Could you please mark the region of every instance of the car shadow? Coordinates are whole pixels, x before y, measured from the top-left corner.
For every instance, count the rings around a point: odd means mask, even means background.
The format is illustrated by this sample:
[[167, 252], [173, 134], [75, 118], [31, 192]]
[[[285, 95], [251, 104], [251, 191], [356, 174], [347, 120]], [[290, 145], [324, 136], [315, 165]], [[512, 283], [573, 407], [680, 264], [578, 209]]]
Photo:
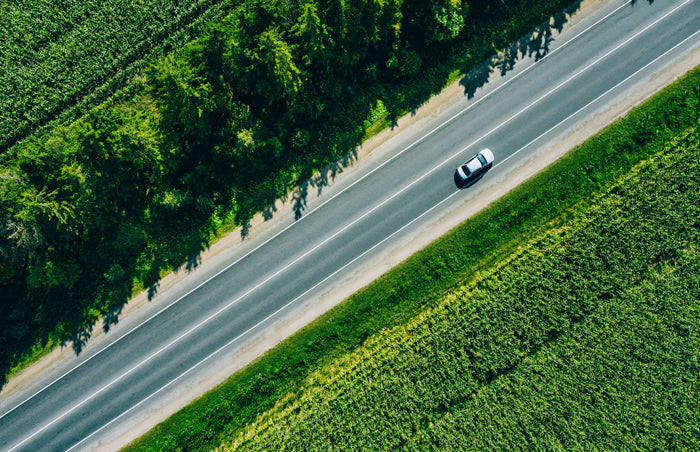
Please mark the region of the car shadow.
[[[342, 89], [347, 90], [341, 100], [349, 103], [336, 106], [337, 115], [329, 115], [328, 124], [314, 125], [309, 142], [309, 157], [300, 154], [299, 160], [319, 157], [320, 162], [332, 161], [317, 172], [305, 168], [316, 168], [323, 165], [304, 161], [300, 165], [302, 173], [297, 178], [300, 182], [291, 191], [272, 185], [270, 189], [255, 199], [247, 199], [238, 206], [235, 221], [240, 227], [242, 240], [248, 238], [254, 227], [249, 219], [259, 211], [267, 222], [279, 214], [275, 200], [291, 201], [294, 220], [299, 221], [307, 211], [309, 194], [321, 195], [337, 176], [357, 162], [358, 149], [365, 137], [369, 125], [365, 124], [369, 111], [381, 100], [388, 112], [388, 126], [396, 128], [398, 118], [406, 112], [413, 114], [435, 94], [442, 91], [455, 66], [430, 68], [430, 75], [412, 90], [406, 88], [413, 80], [404, 80], [402, 89], [392, 89], [399, 83], [395, 80], [389, 80], [363, 91], [348, 85]], [[201, 263], [202, 253], [209, 248], [212, 239], [218, 231], [208, 215], [194, 212], [153, 213], [153, 217], [162, 216], [161, 223], [146, 232], [151, 237], [166, 237], [151, 250], [144, 251], [148, 262], [139, 262], [140, 256], [130, 256], [134, 261], [122, 262], [124, 275], [113, 284], [121, 285], [118, 292], [104, 292], [112, 297], [102, 321], [102, 329], [106, 332], [118, 324], [123, 307], [131, 297], [134, 281], [141, 281], [150, 301], [158, 293], [163, 272], [171, 270], [194, 271]], [[507, 75], [520, 59], [531, 58], [538, 62], [548, 55], [557, 35], [580, 9], [582, 1], [576, 1], [528, 34], [477, 66], [466, 71], [459, 81], [467, 98], [474, 98], [478, 90], [488, 84], [493, 74]], [[78, 305], [69, 313], [61, 313], [62, 317], [45, 315], [46, 323], [37, 325], [36, 330], [47, 331], [65, 329], [65, 339], [61, 344], [72, 347], [77, 356], [83, 351], [99, 321], [96, 317], [84, 317], [72, 324], [71, 315], [77, 317], [82, 306]], [[5, 326], [7, 330], [13, 329], [9, 336], [20, 338], [0, 356], [0, 389], [16, 355], [24, 353], [38, 345], [45, 346], [48, 340], [47, 335], [31, 336], [22, 329], [26, 326], [12, 319]], [[86, 294], [97, 291], [94, 281], [104, 277], [105, 269], [95, 268], [82, 282], [61, 292], [50, 292], [41, 296], [41, 300], [60, 298], [68, 300], [86, 298]], [[37, 318], [32, 305], [25, 318]], [[630, 6], [638, 6], [636, 0], [631, 0]], [[508, 1], [492, 3], [507, 5]], [[483, 177], [470, 184], [472, 186], [480, 181]]]

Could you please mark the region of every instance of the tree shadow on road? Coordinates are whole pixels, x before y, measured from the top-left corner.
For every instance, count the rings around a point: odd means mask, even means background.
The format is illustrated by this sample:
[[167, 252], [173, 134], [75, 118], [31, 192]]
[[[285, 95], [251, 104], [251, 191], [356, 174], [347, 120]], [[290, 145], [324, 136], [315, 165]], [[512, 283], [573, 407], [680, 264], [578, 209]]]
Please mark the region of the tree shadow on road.
[[[396, 129], [398, 118], [407, 113], [415, 114], [418, 108], [443, 89], [456, 68], [461, 68], [464, 75], [460, 81], [468, 98], [474, 97], [478, 89], [486, 85], [494, 72], [504, 75], [511, 71], [518, 60], [529, 57], [539, 61], [547, 55], [557, 34], [580, 8], [579, 0], [494, 57], [488, 58], [493, 52], [491, 45], [476, 51], [469, 34], [465, 32], [464, 41], [451, 46], [432, 64], [422, 68], [418, 76], [399, 80], [393, 79], [376, 80], [368, 86], [345, 86], [345, 91], [327, 110], [323, 120], [309, 126], [310, 143], [290, 161], [284, 163], [299, 173], [294, 187], [280, 186], [274, 172], [281, 168], [271, 168], [268, 176], [237, 192], [235, 221], [244, 240], [252, 231], [251, 218], [259, 212], [266, 221], [280, 214], [275, 203], [279, 199], [291, 203], [294, 220], [300, 220], [307, 211], [310, 192], [320, 197], [337, 176], [358, 161], [358, 150], [372, 124], [366, 123], [380, 99], [386, 108], [388, 125]], [[129, 290], [112, 296], [108, 306], [103, 308], [104, 318], [102, 328], [106, 333], [118, 323], [123, 307], [130, 297], [134, 281], [141, 281], [150, 301], [159, 292], [162, 273], [171, 270], [192, 272], [201, 262], [202, 252], [209, 248], [211, 239], [217, 232], [217, 225], [211, 220], [213, 212], [198, 212], [196, 206], [176, 212], [151, 212], [153, 218], [161, 218], [145, 232], [150, 238], [157, 238], [131, 262], [121, 263], [124, 271], [122, 283]], [[63, 346], [71, 345], [76, 354], [80, 354], [91, 337], [97, 318], [87, 314], [74, 323], [69, 316], [78, 316], [79, 306], [62, 317], [57, 316], [41, 326], [46, 331], [53, 331], [58, 323], [66, 326]], [[39, 343], [47, 344], [46, 334], [40, 338], [18, 334], [22, 338], [2, 355], [3, 378], [14, 363], [14, 356], [24, 353]], [[96, 280], [102, 277], [106, 269], [96, 268], [92, 279]], [[505, 9], [494, 12], [493, 20], [503, 20]], [[511, 2], [494, 2], [503, 9]], [[63, 299], [76, 299], [62, 293]], [[49, 293], [44, 299], [53, 298]]]
[[323, 192], [324, 188], [330, 185], [335, 179], [340, 174], [347, 168], [351, 166], [356, 162], [358, 157], [357, 148], [353, 148], [352, 150], [344, 154], [342, 158], [332, 163], [301, 184], [293, 191], [292, 196], [294, 200], [293, 208], [295, 221], [301, 219], [303, 213], [307, 206], [307, 199], [310, 188], [316, 188], [316, 196], [320, 196]]
[[464, 86], [464, 94], [470, 99], [474, 97], [477, 90], [487, 84], [493, 72], [497, 72], [502, 77], [512, 70], [517, 62], [526, 58], [533, 58], [536, 63], [549, 54], [551, 45], [555, 39], [555, 31], [558, 35], [571, 17], [579, 11], [581, 1], [579, 0], [541, 24], [532, 32], [506, 47], [500, 52], [466, 73], [460, 81], [460, 85]]

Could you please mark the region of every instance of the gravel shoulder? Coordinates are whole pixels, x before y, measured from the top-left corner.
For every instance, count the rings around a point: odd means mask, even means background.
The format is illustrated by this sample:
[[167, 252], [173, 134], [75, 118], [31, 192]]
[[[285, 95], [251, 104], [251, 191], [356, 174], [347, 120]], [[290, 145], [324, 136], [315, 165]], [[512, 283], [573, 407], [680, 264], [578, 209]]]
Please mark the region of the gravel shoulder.
[[[335, 305], [499, 198], [629, 111], [633, 107], [700, 63], [700, 45], [696, 45], [688, 54], [638, 83], [635, 87], [597, 111], [576, 122], [563, 133], [542, 141], [537, 152], [525, 164], [498, 180], [486, 180], [478, 188], [481, 194], [479, 203], [457, 204], [446, 214], [433, 220], [430, 226], [405, 237], [400, 245], [374, 259], [353, 275], [347, 275], [313, 305], [302, 305], [267, 331], [248, 341], [233, 360], [220, 370], [189, 389], [187, 396], [172, 401], [167, 410], [147, 414], [140, 423], [142, 428], [125, 432], [114, 431], [108, 443], [94, 444], [96, 449], [115, 450], [141, 435], [174, 412], [212, 388], [224, 379]], [[7, 408], [55, 379], [68, 369], [107, 347], [122, 333], [139, 324], [164, 307], [167, 297], [159, 295], [150, 301], [147, 292], [135, 296], [119, 314], [119, 324], [106, 333], [97, 325], [88, 344], [77, 358], [70, 346], [58, 348], [26, 369], [10, 378], [0, 394]], [[395, 152], [395, 143], [432, 123], [442, 114], [465, 100], [464, 87], [456, 81], [415, 111], [400, 118], [392, 129], [388, 129], [368, 140], [358, 149], [354, 163], [335, 176], [320, 196], [317, 190], [309, 190], [306, 200], [309, 209], [326, 193], [356, 178], [373, 165]], [[240, 228], [221, 238], [200, 255], [198, 270], [173, 272], [159, 283], [159, 294], [164, 295], [170, 291], [183, 291], [201, 281], [208, 269], [217, 268], [243, 252], [250, 243], [263, 241], [277, 230], [294, 221], [294, 195], [276, 202], [274, 216], [266, 221], [261, 213], [251, 221], [248, 235], [243, 241]], [[578, 12], [566, 25], [561, 38], [578, 23], [620, 1], [608, 0], [584, 0]], [[489, 90], [503, 82], [495, 73], [487, 86], [477, 92]], [[518, 63], [513, 74], [535, 63], [525, 60]]]

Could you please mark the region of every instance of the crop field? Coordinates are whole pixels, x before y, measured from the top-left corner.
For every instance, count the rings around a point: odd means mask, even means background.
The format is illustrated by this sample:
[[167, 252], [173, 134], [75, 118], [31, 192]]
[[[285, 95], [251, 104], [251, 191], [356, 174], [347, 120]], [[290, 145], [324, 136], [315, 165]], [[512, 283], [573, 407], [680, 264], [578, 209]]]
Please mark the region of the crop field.
[[222, 16], [235, 2], [231, 0], [203, 0], [190, 2], [145, 0], [136, 2], [129, 0], [113, 0], [108, 2], [89, 0], [58, 0], [49, 2], [41, 0], [2, 0], [0, 4], [0, 116], [0, 153], [38, 128], [60, 118], [61, 122], [71, 121], [121, 88], [155, 56], [181, 46], [199, 33], [205, 22]]
[[[232, 378], [224, 388], [162, 426], [150, 446], [135, 445], [133, 450], [205, 450], [230, 437], [223, 447], [330, 449], [334, 448], [425, 448], [469, 443], [475, 450], [511, 447], [574, 448], [596, 441], [600, 448], [698, 448], [697, 414], [687, 400], [697, 400], [697, 305], [698, 165], [697, 132], [689, 131], [672, 149], [692, 162], [656, 154], [665, 141], [699, 121], [700, 73], [697, 69], [669, 94], [569, 160], [568, 167], [544, 175], [537, 190], [527, 187], [398, 270]], [[223, 220], [243, 222], [296, 180], [361, 139], [370, 122], [363, 122], [378, 90], [387, 120], [427, 99], [457, 67], [467, 69], [564, 6], [564, 0], [541, 2], [474, 2], [465, 11], [464, 52], [448, 52], [459, 61], [436, 65], [426, 52], [423, 71], [412, 75], [416, 65], [387, 66], [381, 51], [372, 57], [387, 73], [348, 69], [349, 79], [327, 74], [328, 97], [318, 96], [312, 79], [307, 101], [290, 103], [307, 109], [334, 103], [354, 114], [310, 131], [330, 138], [320, 146], [292, 121], [282, 128], [280, 118], [308, 117], [294, 111], [240, 108], [226, 96], [207, 95], [231, 122], [213, 122], [192, 102], [189, 111], [172, 102], [169, 121], [162, 100], [178, 100], [180, 84], [149, 88], [149, 82], [208, 75], [237, 79], [227, 68], [207, 67], [198, 58], [225, 36], [238, 36], [234, 20], [225, 20], [204, 34], [204, 27], [236, 10], [241, 18], [287, 20], [286, 12], [262, 0], [239, 6], [240, 0], [144, 1], [0, 0], [0, 189], [6, 229], [0, 236], [0, 254], [11, 251], [0, 265], [4, 295], [0, 365], [6, 370], [29, 354], [72, 341], [77, 354], [100, 315], [117, 313], [135, 286], [144, 288], [200, 251]], [[268, 152], [283, 152], [295, 171], [251, 181], [245, 171], [269, 161]], [[455, 244], [474, 236], [476, 223], [484, 226], [496, 248], [473, 247], [469, 254]], [[314, 54], [335, 57], [366, 48], [351, 44], [363, 34]], [[274, 125], [257, 131], [256, 152], [232, 146], [252, 128]], [[267, 41], [297, 51], [310, 40], [288, 35]], [[261, 77], [250, 77], [252, 100], [262, 106], [275, 91], [257, 92]], [[609, 192], [608, 184], [650, 155], [657, 155]], [[358, 86], [357, 105], [328, 100], [346, 94], [342, 86]], [[226, 146], [197, 148], [181, 130]], [[408, 42], [400, 55], [415, 63], [419, 46]], [[250, 48], [258, 52], [261, 33], [250, 30]], [[510, 261], [487, 275], [476, 272], [503, 260]], [[324, 3], [352, 8], [365, 0]], [[199, 36], [188, 52], [173, 52]], [[589, 208], [591, 193], [606, 192]], [[540, 228], [561, 228], [540, 238]], [[576, 1], [561, 18], [578, 11]], [[402, 4], [375, 0], [372, 5]], [[316, 19], [313, 7], [304, 18]], [[232, 157], [219, 149], [237, 150]]]
[[[601, 201], [619, 194], [625, 183], [618, 180], [642, 162], [669, 151], [669, 143], [697, 125], [700, 69], [696, 68], [613, 124], [572, 151], [559, 161], [488, 208], [391, 271], [276, 347], [199, 400], [177, 413], [131, 445], [127, 450], [210, 450], [223, 443], [230, 448], [237, 444], [249, 444], [252, 448], [275, 444], [278, 439], [265, 438], [249, 443], [251, 431], [267, 435], [270, 419], [292, 415], [284, 407], [292, 406], [319, 412], [309, 416], [321, 423], [346, 422], [336, 418], [330, 419], [309, 401], [309, 388], [333, 379], [351, 379], [359, 385], [357, 376], [341, 366], [346, 362], [358, 369], [369, 364], [350, 357], [359, 348], [372, 347], [373, 352], [363, 351], [361, 355], [370, 361], [378, 347], [386, 347], [381, 338], [389, 334], [404, 351], [419, 346], [413, 342], [401, 345], [408, 329], [397, 330], [417, 318], [423, 319], [426, 308], [439, 304], [460, 303], [445, 295], [478, 279], [490, 278], [483, 274], [508, 259], [517, 262], [529, 253], [534, 255], [570, 249], [570, 241], [549, 247], [524, 244], [543, 243], [542, 233], [548, 230], [574, 231], [571, 221], [578, 218], [580, 222], [601, 210]], [[530, 344], [529, 352], [518, 349], [523, 359], [472, 384], [475, 397], [497, 381], [518, 376], [517, 370], [534, 361], [552, 340], [557, 339], [560, 347], [567, 347], [562, 330], [547, 330], [540, 347]], [[409, 407], [407, 416], [417, 423], [415, 434], [426, 434], [426, 425], [444, 429], [470, 398], [462, 397], [466, 383], [454, 396], [439, 398], [438, 409], [418, 415]], [[487, 356], [483, 350], [462, 351], [451, 357], [449, 346], [436, 363]], [[388, 388], [387, 402], [394, 414], [405, 409], [393, 394], [405, 389], [390, 386], [385, 380], [369, 377]], [[348, 418], [356, 416], [338, 400], [343, 397], [326, 389], [319, 393], [320, 400], [344, 410]], [[630, 285], [585, 292], [580, 295], [606, 300]], [[697, 132], [684, 138], [688, 145], [686, 157], [697, 160]], [[686, 181], [677, 184], [679, 190], [697, 189], [697, 177], [679, 170]], [[676, 243], [679, 254], [695, 250], [697, 240]], [[521, 305], [514, 308], [525, 313], [532, 310], [546, 312], [549, 305]], [[368, 409], [369, 400], [360, 400], [352, 387], [347, 392], [348, 399]], [[484, 311], [486, 299], [478, 302], [480, 320], [492, 319], [495, 313]], [[675, 195], [667, 198], [668, 220], [677, 212]], [[569, 324], [572, 331], [583, 326], [582, 320], [591, 313], [586, 311]], [[322, 450], [330, 439], [322, 432], [320, 439], [309, 442]], [[294, 434], [288, 424], [300, 419], [281, 420], [281, 433]], [[648, 180], [651, 187], [676, 173], [670, 172]], [[663, 252], [648, 269], [654, 272], [659, 261], [673, 264]], [[686, 219], [690, 230], [697, 234], [697, 220]], [[463, 362], [466, 373], [475, 368], [474, 362]], [[382, 378], [392, 378], [402, 368], [398, 366]], [[492, 343], [506, 353], [509, 343]], [[410, 444], [430, 440], [415, 436]], [[638, 176], [631, 176], [628, 182], [641, 183]], [[697, 276], [686, 273], [689, 282], [697, 281]], [[299, 429], [312, 428], [302, 419]], [[563, 284], [554, 288], [572, 293]], [[402, 382], [421, 377], [409, 374]], [[584, 361], [581, 354], [570, 366]], [[449, 370], [444, 378], [451, 379], [455, 371]], [[483, 332], [469, 329], [475, 338]], [[391, 362], [385, 354], [376, 359]], [[428, 387], [430, 378], [418, 383]], [[435, 323], [439, 320], [432, 314], [430, 322]], [[587, 283], [595, 289], [595, 279]], [[345, 441], [345, 433], [335, 432]], [[358, 447], [355, 439], [347, 444]], [[563, 388], [550, 388], [555, 394]], [[593, 250], [605, 256], [607, 251]], [[445, 385], [430, 391], [439, 392]], [[289, 445], [301, 446], [292, 440]]]
[[447, 293], [438, 304], [406, 324], [371, 337], [359, 350], [323, 367], [309, 376], [304, 389], [283, 399], [235, 438], [224, 444], [224, 450], [418, 450], [441, 449], [495, 450], [512, 449], [697, 450], [700, 445], [700, 378], [700, 136], [693, 126], [597, 196], [589, 207], [565, 225], [543, 233], [521, 247], [512, 256], [470, 284]]

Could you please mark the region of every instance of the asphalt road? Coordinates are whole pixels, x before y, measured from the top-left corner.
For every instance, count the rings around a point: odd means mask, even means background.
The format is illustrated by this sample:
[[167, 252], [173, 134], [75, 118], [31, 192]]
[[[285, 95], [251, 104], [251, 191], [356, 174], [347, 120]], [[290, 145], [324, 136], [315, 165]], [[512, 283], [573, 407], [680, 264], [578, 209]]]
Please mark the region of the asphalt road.
[[[323, 194], [310, 200], [300, 220], [285, 218], [217, 261], [198, 270], [185, 281], [157, 295], [149, 312], [116, 327], [95, 346], [86, 348], [81, 355], [52, 368], [18, 391], [0, 393], [0, 451], [46, 451], [114, 449], [124, 433], [145, 428], [146, 419], [167, 414], [199, 382], [212, 380], [249, 340], [280, 328], [287, 319], [331, 294], [341, 279], [360, 277], [367, 263], [397, 251], [417, 232], [431, 228], [433, 219], [473, 202], [536, 157], [546, 142], [566, 134], [639, 88], [642, 82], [680, 58], [697, 57], [700, 40], [700, 0], [669, 1], [600, 1], [596, 9], [549, 42], [549, 53], [537, 63], [533, 57], [520, 58], [514, 69], [499, 77], [496, 67], [489, 82], [472, 97], [465, 95], [446, 108], [389, 141], [391, 149], [358, 163], [350, 176], [323, 188]], [[483, 147], [492, 148], [496, 164], [483, 180], [463, 191], [456, 190], [452, 176], [456, 167]]]

